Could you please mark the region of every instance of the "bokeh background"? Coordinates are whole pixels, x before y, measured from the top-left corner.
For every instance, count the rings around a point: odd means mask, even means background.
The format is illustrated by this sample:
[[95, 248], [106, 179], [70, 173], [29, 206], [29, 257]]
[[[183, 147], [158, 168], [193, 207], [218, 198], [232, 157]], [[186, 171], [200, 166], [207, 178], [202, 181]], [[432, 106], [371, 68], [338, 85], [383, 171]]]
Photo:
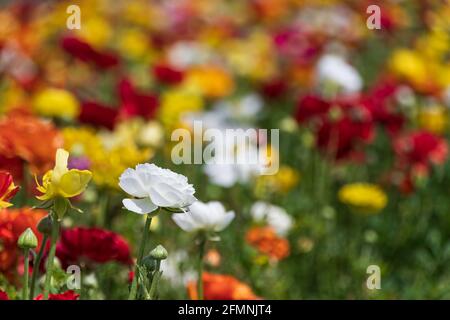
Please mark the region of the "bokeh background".
[[[83, 280], [82, 299], [123, 299], [127, 298], [131, 255], [135, 257], [144, 219], [122, 209], [121, 199], [125, 196], [117, 184], [119, 175], [127, 168], [149, 161], [187, 176], [202, 201], [217, 200], [236, 213], [236, 219], [220, 235], [221, 240], [207, 245], [205, 298], [328, 299], [450, 299], [450, 216], [448, 151], [450, 92], [450, 2], [442, 0], [366, 1], [260, 0], [234, 1], [216, 0], [118, 1], [94, 0], [86, 1], [0, 1], [0, 168], [11, 173], [21, 190], [13, 200], [14, 206], [0, 211], [0, 288], [15, 297], [23, 264], [14, 242], [25, 226], [34, 226], [45, 213], [28, 208], [36, 204], [34, 179], [53, 167], [56, 147], [63, 147], [71, 153], [70, 167], [91, 169], [94, 179], [86, 192], [75, 200], [85, 214], [72, 213], [64, 221], [65, 234], [56, 253], [63, 267], [75, 263], [82, 267]], [[170, 156], [173, 145], [169, 137], [175, 128], [192, 129], [192, 119], [200, 119], [211, 128], [263, 128], [280, 130], [279, 159], [280, 170], [273, 176], [260, 176], [250, 167], [208, 168], [204, 165], [174, 165]], [[169, 299], [193, 298], [197, 246], [192, 235], [181, 231], [165, 212], [152, 227], [151, 244], [163, 243], [170, 255], [164, 263], [159, 297]], [[381, 272], [381, 290], [369, 290], [366, 285], [368, 265], [379, 265]], [[81, 30], [67, 29], [68, 5], [78, 5], [81, 11]], [[380, 6], [380, 30], [367, 28], [368, 5]], [[60, 287], [64, 288], [65, 271], [60, 270]]]

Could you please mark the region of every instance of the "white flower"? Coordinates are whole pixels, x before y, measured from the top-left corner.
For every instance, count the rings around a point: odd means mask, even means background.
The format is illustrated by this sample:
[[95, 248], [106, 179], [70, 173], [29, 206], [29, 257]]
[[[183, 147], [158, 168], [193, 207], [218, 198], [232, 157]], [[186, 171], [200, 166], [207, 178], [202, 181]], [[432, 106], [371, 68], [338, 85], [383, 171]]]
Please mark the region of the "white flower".
[[317, 67], [317, 75], [319, 82], [330, 82], [334, 83], [339, 86], [343, 89], [345, 93], [354, 93], [360, 91], [363, 85], [363, 82], [361, 77], [356, 69], [345, 61], [342, 57], [336, 55], [330, 54], [326, 54], [320, 58]]
[[190, 232], [201, 230], [205, 230], [218, 232], [221, 231], [227, 227], [235, 217], [235, 213], [231, 211], [226, 212], [225, 209], [221, 203], [216, 201], [205, 203], [198, 201], [189, 207], [189, 211], [185, 213], [181, 213], [172, 215], [172, 218], [179, 227], [185, 231]]
[[252, 216], [254, 220], [259, 221], [267, 221], [268, 224], [275, 229], [276, 232], [280, 235], [286, 235], [291, 228], [293, 223], [291, 216], [282, 208], [263, 201], [259, 201], [254, 203], [250, 210]]
[[187, 178], [168, 169], [164, 169], [152, 164], [138, 164], [135, 169], [127, 168], [119, 178], [119, 186], [127, 193], [136, 199], [124, 199], [123, 204], [128, 210], [140, 214], [146, 214], [155, 210], [159, 207], [168, 208], [185, 208], [197, 200], [194, 196], [195, 190], [191, 184], [188, 184]]

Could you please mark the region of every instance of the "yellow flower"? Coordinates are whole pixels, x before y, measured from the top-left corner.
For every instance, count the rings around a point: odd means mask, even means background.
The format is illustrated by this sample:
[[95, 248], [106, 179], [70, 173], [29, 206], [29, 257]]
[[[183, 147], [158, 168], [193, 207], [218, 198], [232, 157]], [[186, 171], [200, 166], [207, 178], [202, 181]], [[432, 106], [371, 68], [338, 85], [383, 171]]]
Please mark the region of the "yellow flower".
[[78, 116], [80, 109], [79, 103], [75, 97], [69, 92], [65, 90], [53, 88], [49, 88], [44, 90], [40, 92], [34, 97], [33, 104], [35, 111], [41, 115], [51, 117], [59, 117], [61, 118], [72, 119]]
[[287, 166], [281, 166], [276, 174], [272, 175], [263, 175], [259, 176], [256, 182], [254, 190], [255, 194], [259, 197], [263, 198], [273, 193], [279, 193], [283, 194], [287, 193], [295, 187], [299, 182], [300, 178], [300, 174], [295, 170]]
[[372, 184], [366, 183], [352, 183], [344, 186], [339, 190], [338, 195], [339, 200], [350, 207], [354, 210], [359, 213], [370, 214], [374, 214], [380, 211], [386, 206], [387, 202], [387, 197], [383, 190], [377, 186]]
[[199, 91], [207, 97], [216, 98], [224, 97], [228, 95], [232, 92], [234, 88], [234, 84], [232, 79], [230, 75], [226, 71], [221, 68], [214, 66], [204, 66], [200, 67], [197, 67], [189, 71], [184, 82], [184, 84], [187, 88], [191, 88]]
[[174, 89], [165, 92], [162, 96], [161, 102], [161, 106], [159, 109], [159, 118], [164, 126], [169, 130], [166, 131], [171, 132], [172, 128], [173, 129], [181, 126], [182, 120], [182, 115], [187, 112], [192, 112], [201, 111], [203, 108], [203, 101], [200, 95], [194, 91], [190, 90]]
[[403, 49], [395, 51], [389, 61], [390, 69], [398, 76], [410, 82], [415, 85], [420, 86], [425, 85], [428, 79], [428, 72], [425, 61], [419, 54], [411, 50]]
[[118, 179], [121, 174], [126, 168], [135, 166], [139, 163], [145, 162], [149, 160], [154, 152], [149, 148], [139, 148], [134, 140], [137, 137], [124, 129], [127, 127], [121, 125], [113, 132], [103, 132], [97, 133], [93, 130], [85, 127], [78, 128], [68, 127], [63, 129], [64, 147], [76, 156], [85, 157], [89, 160], [93, 181], [99, 186], [118, 189]]
[[439, 134], [444, 133], [447, 127], [448, 123], [448, 117], [446, 109], [441, 106], [438, 105], [434, 106], [425, 107], [420, 109], [418, 115], [418, 123], [421, 128], [426, 130], [432, 133]]
[[79, 195], [85, 190], [90, 180], [92, 175], [90, 171], [73, 169], [69, 170], [67, 166], [68, 164], [69, 153], [63, 149], [58, 149], [56, 153], [56, 158], [54, 170], [50, 170], [45, 174], [41, 186], [36, 180], [37, 186], [37, 190], [44, 194], [36, 197], [41, 200], [47, 200], [58, 197], [69, 198]]

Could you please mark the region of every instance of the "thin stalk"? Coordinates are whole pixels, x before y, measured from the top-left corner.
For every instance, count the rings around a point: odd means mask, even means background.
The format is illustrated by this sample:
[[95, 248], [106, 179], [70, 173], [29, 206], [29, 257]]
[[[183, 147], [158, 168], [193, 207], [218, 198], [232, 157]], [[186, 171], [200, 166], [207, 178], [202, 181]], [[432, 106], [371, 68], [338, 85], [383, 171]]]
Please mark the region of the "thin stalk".
[[157, 289], [159, 280], [161, 276], [160, 266], [161, 264], [161, 260], [157, 259], [159, 260], [156, 260], [156, 269], [154, 272], [154, 276], [151, 283], [149, 295], [152, 300], [156, 299]]
[[39, 269], [43, 255], [45, 249], [47, 244], [48, 236], [47, 234], [44, 234], [42, 244], [37, 256], [33, 265], [33, 269], [31, 281], [29, 297], [30, 301], [34, 296], [35, 286], [36, 280], [39, 273]]
[[197, 289], [198, 294], [198, 298], [199, 300], [203, 300], [204, 299], [203, 294], [203, 261], [205, 252], [206, 244], [206, 239], [205, 235], [201, 235], [199, 246], [199, 253], [197, 270], [198, 274]]
[[29, 249], [25, 249], [24, 252], [24, 272], [23, 289], [22, 296], [23, 300], [28, 300], [28, 294], [29, 274]]
[[52, 226], [51, 241], [51, 245], [48, 258], [47, 259], [46, 273], [44, 289], [44, 300], [47, 300], [49, 295], [51, 283], [52, 273], [53, 275], [54, 263], [53, 264], [55, 255], [57, 238], [58, 238], [59, 234], [59, 222], [57, 219], [57, 214], [53, 214], [52, 219], [53, 221]]
[[151, 225], [152, 217], [154, 217], [148, 214], [147, 213], [146, 224], [145, 222], [144, 232], [140, 245], [138, 256], [135, 268], [134, 275], [129, 295], [129, 300], [135, 300], [137, 291], [138, 281], [138, 274], [139, 270], [138, 266], [140, 266], [143, 258], [146, 245], [149, 234], [149, 230]]

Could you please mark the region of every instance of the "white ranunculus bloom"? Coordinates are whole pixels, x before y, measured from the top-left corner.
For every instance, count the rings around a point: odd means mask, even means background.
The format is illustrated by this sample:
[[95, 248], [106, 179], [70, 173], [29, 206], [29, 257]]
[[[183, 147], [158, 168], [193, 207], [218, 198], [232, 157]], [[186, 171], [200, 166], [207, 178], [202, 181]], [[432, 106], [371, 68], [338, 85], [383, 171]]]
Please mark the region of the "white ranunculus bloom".
[[253, 204], [250, 210], [250, 212], [254, 220], [259, 221], [267, 221], [268, 224], [275, 229], [276, 232], [280, 235], [286, 235], [288, 231], [292, 228], [293, 220], [291, 216], [282, 208], [263, 201], [258, 201]]
[[352, 66], [346, 62], [343, 58], [337, 55], [327, 54], [321, 57], [317, 65], [317, 75], [319, 83], [327, 82], [331, 82], [341, 87], [345, 93], [355, 93], [360, 91], [363, 85], [363, 82], [361, 77], [357, 70]]
[[122, 174], [119, 179], [119, 185], [123, 190], [135, 198], [124, 199], [123, 204], [128, 210], [139, 214], [145, 214], [155, 211], [158, 207], [167, 208], [186, 208], [197, 200], [194, 196], [195, 190], [191, 184], [189, 184], [187, 178], [168, 169], [164, 169], [152, 164], [138, 164], [135, 169], [128, 168]]
[[220, 202], [214, 201], [206, 203], [198, 201], [189, 206], [188, 212], [184, 213], [180, 213], [172, 215], [172, 218], [179, 227], [185, 231], [190, 232], [201, 230], [213, 231], [217, 232], [221, 231], [227, 227], [235, 217], [235, 213], [231, 211], [226, 212], [224, 207]]

